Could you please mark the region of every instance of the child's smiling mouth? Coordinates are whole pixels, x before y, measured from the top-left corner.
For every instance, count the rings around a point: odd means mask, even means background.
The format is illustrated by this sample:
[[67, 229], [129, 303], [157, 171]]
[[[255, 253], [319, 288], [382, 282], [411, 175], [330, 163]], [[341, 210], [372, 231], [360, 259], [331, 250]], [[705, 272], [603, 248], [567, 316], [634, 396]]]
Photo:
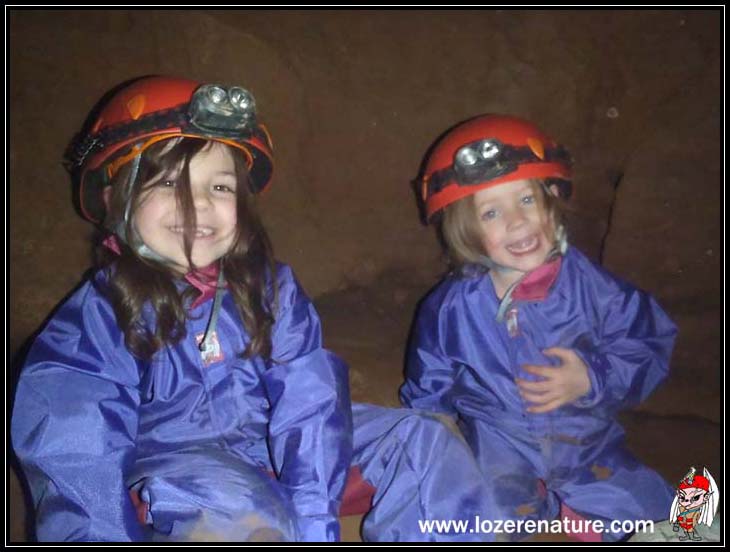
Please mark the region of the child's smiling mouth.
[[523, 255], [532, 252], [539, 248], [540, 242], [539, 237], [535, 234], [534, 234], [525, 238], [506, 245], [506, 249], [511, 253], [517, 255]]
[[[206, 238], [212, 236], [214, 233], [214, 228], [207, 226], [199, 226], [195, 228], [195, 238]], [[184, 234], [184, 227], [174, 226], [169, 228], [170, 231], [176, 234]]]

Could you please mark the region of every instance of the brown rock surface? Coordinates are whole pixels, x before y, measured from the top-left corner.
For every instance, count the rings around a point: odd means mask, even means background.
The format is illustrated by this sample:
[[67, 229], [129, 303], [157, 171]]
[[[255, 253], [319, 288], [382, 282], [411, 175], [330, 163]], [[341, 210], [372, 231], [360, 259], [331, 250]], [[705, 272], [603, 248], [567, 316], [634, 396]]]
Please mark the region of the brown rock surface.
[[[118, 82], [144, 74], [175, 74], [203, 80], [242, 84], [252, 89], [276, 146], [275, 182], [263, 201], [264, 215], [280, 259], [291, 264], [321, 311], [326, 342], [350, 363], [353, 399], [396, 405], [405, 341], [416, 303], [435, 281], [441, 268], [434, 232], [421, 226], [410, 186], [428, 146], [447, 126], [481, 112], [506, 112], [533, 119], [570, 148], [576, 160], [575, 211], [570, 218], [571, 240], [610, 270], [655, 294], [681, 327], [670, 379], [652, 398], [624, 419], [631, 448], [673, 482], [691, 465], [707, 465], [719, 483], [722, 477], [723, 339], [722, 143], [723, 27], [722, 10], [474, 10], [470, 11], [122, 10], [13, 10], [8, 10], [8, 118], [9, 326], [7, 337], [11, 382], [24, 344], [60, 300], [80, 280], [89, 263], [89, 226], [72, 211], [70, 185], [59, 160], [65, 147], [99, 97]], [[24, 508], [18, 483], [10, 471], [10, 540], [23, 541]]]

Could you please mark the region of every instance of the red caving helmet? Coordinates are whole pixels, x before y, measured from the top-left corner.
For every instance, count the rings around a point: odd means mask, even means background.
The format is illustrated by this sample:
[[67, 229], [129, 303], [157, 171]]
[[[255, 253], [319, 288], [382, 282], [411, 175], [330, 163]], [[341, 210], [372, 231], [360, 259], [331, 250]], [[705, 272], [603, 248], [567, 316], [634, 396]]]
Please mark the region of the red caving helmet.
[[562, 197], [569, 197], [571, 192], [572, 161], [567, 151], [529, 122], [516, 117], [493, 114], [486, 114], [471, 119], [457, 125], [448, 131], [433, 147], [427, 158], [421, 182], [421, 197], [425, 203], [427, 220], [446, 206], [479, 190], [515, 180], [535, 178], [555, 179]]
[[153, 76], [137, 79], [114, 92], [91, 122], [90, 129], [77, 137], [67, 152], [66, 163], [76, 180], [79, 205], [82, 215], [90, 221], [98, 223], [103, 220], [105, 209], [102, 192], [119, 168], [130, 162], [152, 144], [174, 137], [192, 137], [221, 142], [243, 151], [246, 157], [254, 194], [263, 191], [270, 181], [273, 169], [273, 148], [267, 129], [257, 122], [254, 97], [242, 87], [206, 84], [186, 79], [162, 76]]

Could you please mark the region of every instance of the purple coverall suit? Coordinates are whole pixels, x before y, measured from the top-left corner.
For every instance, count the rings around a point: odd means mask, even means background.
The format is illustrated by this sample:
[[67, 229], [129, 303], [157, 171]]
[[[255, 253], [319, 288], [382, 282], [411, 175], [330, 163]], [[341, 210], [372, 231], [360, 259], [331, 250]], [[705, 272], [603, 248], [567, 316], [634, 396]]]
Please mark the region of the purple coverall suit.
[[[584, 518], [607, 520], [665, 520], [673, 499], [673, 490], [657, 473], [638, 462], [624, 447], [624, 432], [614, 418], [619, 409], [640, 403], [666, 378], [677, 327], [651, 297], [612, 276], [571, 247], [557, 264], [555, 275], [546, 281], [528, 282], [544, 286], [543, 293], [526, 292], [533, 300], [514, 300], [503, 322], [495, 321], [500, 303], [488, 274], [474, 270], [468, 276], [446, 278], [422, 303], [409, 347], [406, 380], [399, 393], [405, 406], [453, 415], [479, 461], [497, 509], [482, 516], [494, 519], [554, 519], [562, 501]], [[523, 364], [555, 365], [558, 361], [541, 353], [552, 346], [573, 349], [587, 365], [592, 388], [588, 395], [571, 404], [543, 414], [528, 413], [515, 382], [516, 377], [534, 381], [539, 378], [522, 370]], [[622, 536], [606, 532], [604, 539], [616, 539]]]
[[[319, 317], [288, 266], [278, 266], [279, 305], [272, 337], [274, 362], [239, 358], [248, 340], [229, 292], [224, 293], [218, 317], [213, 354], [204, 362], [195, 340], [204, 333], [211, 310], [211, 299], [192, 308], [187, 334], [179, 343], [162, 348], [147, 362], [130, 355], [105, 292], [108, 273], [100, 270], [61, 306], [32, 345], [18, 384], [12, 423], [13, 446], [31, 487], [36, 510], [37, 538], [42, 541], [245, 540], [331, 541], [339, 538], [338, 510], [349, 466], [355, 465], [376, 490], [362, 529], [366, 540], [454, 540], [483, 539], [485, 535], [425, 534], [419, 530], [418, 520], [477, 512], [485, 508], [483, 481], [468, 445], [434, 414], [350, 403], [346, 364], [322, 347]], [[129, 490], [150, 506], [141, 524]]]

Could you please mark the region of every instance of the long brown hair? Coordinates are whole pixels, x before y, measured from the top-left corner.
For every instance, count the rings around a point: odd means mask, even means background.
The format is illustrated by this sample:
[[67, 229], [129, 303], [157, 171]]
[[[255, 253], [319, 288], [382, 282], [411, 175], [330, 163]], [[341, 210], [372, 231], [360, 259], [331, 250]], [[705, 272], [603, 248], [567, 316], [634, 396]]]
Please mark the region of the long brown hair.
[[[143, 152], [132, 190], [126, 191], [132, 170], [132, 162], [125, 165], [111, 180], [111, 194], [104, 224], [107, 229], [127, 236], [127, 243], [120, 243], [121, 255], [112, 254], [106, 247], [100, 246], [97, 251], [98, 263], [110, 270], [109, 293], [118, 323], [123, 331], [128, 349], [139, 358], [148, 359], [163, 346], [180, 341], [186, 335], [187, 305], [196, 289], [188, 287], [181, 293], [176, 284], [182, 276], [165, 264], [139, 255], [134, 248], [135, 232], [132, 225], [134, 211], [143, 198], [146, 183], [156, 176], [181, 168], [175, 194], [183, 221], [183, 239], [184, 251], [191, 269], [195, 269], [191, 256], [196, 224], [196, 214], [190, 187], [189, 164], [194, 155], [212, 146], [213, 142], [192, 138], [178, 138], [155, 143]], [[271, 336], [278, 295], [276, 283], [276, 268], [272, 246], [256, 208], [246, 163], [241, 152], [235, 148], [229, 148], [234, 160], [238, 184], [236, 188], [237, 231], [231, 248], [222, 259], [221, 268], [243, 324], [251, 339], [242, 354], [245, 358], [260, 355], [270, 361], [272, 349]], [[154, 312], [154, 332], [144, 316], [145, 304]], [[132, 208], [125, 220], [128, 201]]]

